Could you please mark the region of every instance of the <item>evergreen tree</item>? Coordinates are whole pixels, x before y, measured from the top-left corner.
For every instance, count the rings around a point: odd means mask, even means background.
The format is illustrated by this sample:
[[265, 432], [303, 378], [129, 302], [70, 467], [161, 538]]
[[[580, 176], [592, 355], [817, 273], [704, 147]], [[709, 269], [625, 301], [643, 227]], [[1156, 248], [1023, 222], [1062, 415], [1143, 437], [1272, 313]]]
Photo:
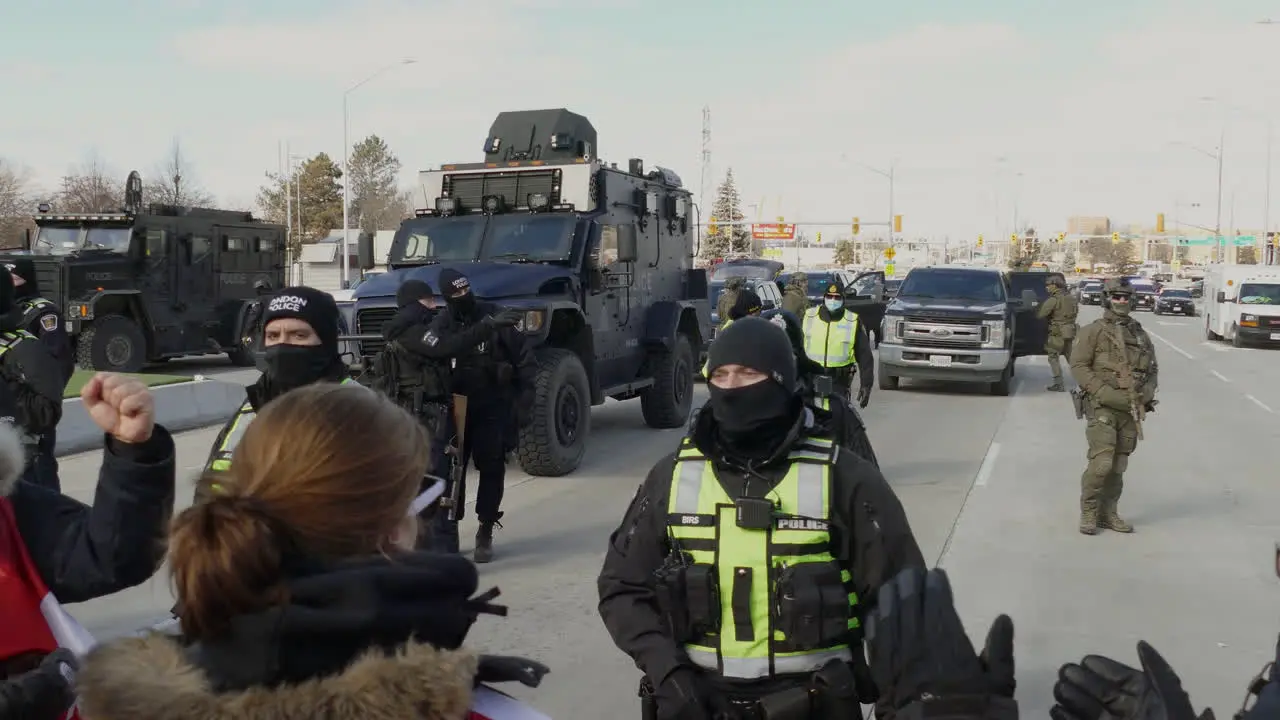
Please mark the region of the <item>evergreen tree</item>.
[[[734, 179], [731, 167], [727, 172], [724, 180], [719, 186], [711, 215], [721, 222], [741, 222], [746, 219], [741, 209], [741, 198]], [[724, 240], [728, 253], [749, 253], [752, 249], [752, 239], [749, 225], [734, 225], [718, 229]]]
[[847, 239], [843, 239], [838, 241], [834, 249], [834, 263], [841, 266], [851, 265], [856, 263], [856, 250], [853, 242]]

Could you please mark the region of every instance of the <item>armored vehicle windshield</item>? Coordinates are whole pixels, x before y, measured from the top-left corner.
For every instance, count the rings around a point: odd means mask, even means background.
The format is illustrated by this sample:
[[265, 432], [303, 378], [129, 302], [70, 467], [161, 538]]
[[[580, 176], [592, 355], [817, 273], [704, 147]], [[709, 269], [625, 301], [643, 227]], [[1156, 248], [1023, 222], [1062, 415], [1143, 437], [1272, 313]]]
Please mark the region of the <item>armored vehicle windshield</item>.
[[454, 261], [567, 262], [573, 258], [576, 215], [513, 213], [514, 214], [423, 217], [404, 221], [395, 236], [390, 255], [390, 265], [405, 266]]
[[40, 226], [31, 248], [32, 254], [39, 255], [66, 256], [84, 250], [106, 250], [127, 254], [130, 245], [132, 225], [111, 224], [111, 225]]

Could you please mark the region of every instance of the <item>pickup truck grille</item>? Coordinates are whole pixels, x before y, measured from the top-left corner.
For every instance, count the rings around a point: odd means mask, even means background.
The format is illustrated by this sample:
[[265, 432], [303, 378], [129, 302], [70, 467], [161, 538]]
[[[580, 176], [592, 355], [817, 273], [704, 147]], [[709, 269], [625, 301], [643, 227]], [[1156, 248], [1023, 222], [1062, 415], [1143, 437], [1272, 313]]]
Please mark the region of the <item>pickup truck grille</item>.
[[962, 347], [967, 348], [980, 347], [987, 332], [980, 319], [960, 318], [947, 318], [920, 315], [906, 317], [901, 325], [903, 342], [907, 345], [943, 347]]
[[[366, 308], [358, 311], [356, 319], [356, 334], [381, 334], [384, 326], [396, 315], [396, 308]], [[367, 357], [375, 355], [385, 347], [385, 341], [381, 340], [360, 341], [360, 352], [362, 356]]]

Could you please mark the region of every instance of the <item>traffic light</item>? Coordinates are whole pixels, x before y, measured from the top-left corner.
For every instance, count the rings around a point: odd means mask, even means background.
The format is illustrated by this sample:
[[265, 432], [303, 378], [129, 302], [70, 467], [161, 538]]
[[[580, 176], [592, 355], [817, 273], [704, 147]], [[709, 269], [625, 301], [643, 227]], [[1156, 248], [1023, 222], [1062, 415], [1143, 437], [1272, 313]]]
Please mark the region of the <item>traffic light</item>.
[[1061, 243], [1065, 241], [1065, 233], [1060, 232], [1057, 236], [1057, 243]]
[[1120, 240], [1120, 234], [1117, 232], [1113, 232], [1111, 236], [1113, 243], [1118, 243]]
[[1165, 215], [1161, 213], [1157, 215], [1156, 222], [1156, 233], [1165, 233]]
[[894, 231], [900, 233], [902, 232], [902, 223], [903, 215], [895, 215], [893, 219], [894, 223]]
[[855, 235], [859, 234], [860, 230], [860, 219], [854, 216], [852, 224], [852, 233]]
[[823, 243], [822, 242], [822, 234], [820, 231], [816, 233], [816, 242], [819, 244]]
[[1017, 233], [1012, 233], [1010, 237], [1010, 242], [1015, 244], [1018, 243], [1018, 237]]
[[717, 235], [718, 231], [717, 218], [714, 216], [710, 216], [709, 220], [708, 231], [708, 235]]
[[980, 234], [977, 239], [977, 246], [981, 248], [984, 244], [984, 238], [982, 234]]

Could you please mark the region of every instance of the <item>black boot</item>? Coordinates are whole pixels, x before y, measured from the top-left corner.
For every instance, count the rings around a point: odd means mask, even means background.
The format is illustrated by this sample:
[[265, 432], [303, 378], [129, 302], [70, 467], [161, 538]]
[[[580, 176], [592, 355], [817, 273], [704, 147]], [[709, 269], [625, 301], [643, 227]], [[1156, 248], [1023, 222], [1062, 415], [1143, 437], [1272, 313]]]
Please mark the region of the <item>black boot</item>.
[[487, 563], [492, 561], [493, 557], [492, 545], [494, 527], [503, 527], [497, 518], [492, 520], [481, 520], [475, 539], [474, 562], [479, 563]]

